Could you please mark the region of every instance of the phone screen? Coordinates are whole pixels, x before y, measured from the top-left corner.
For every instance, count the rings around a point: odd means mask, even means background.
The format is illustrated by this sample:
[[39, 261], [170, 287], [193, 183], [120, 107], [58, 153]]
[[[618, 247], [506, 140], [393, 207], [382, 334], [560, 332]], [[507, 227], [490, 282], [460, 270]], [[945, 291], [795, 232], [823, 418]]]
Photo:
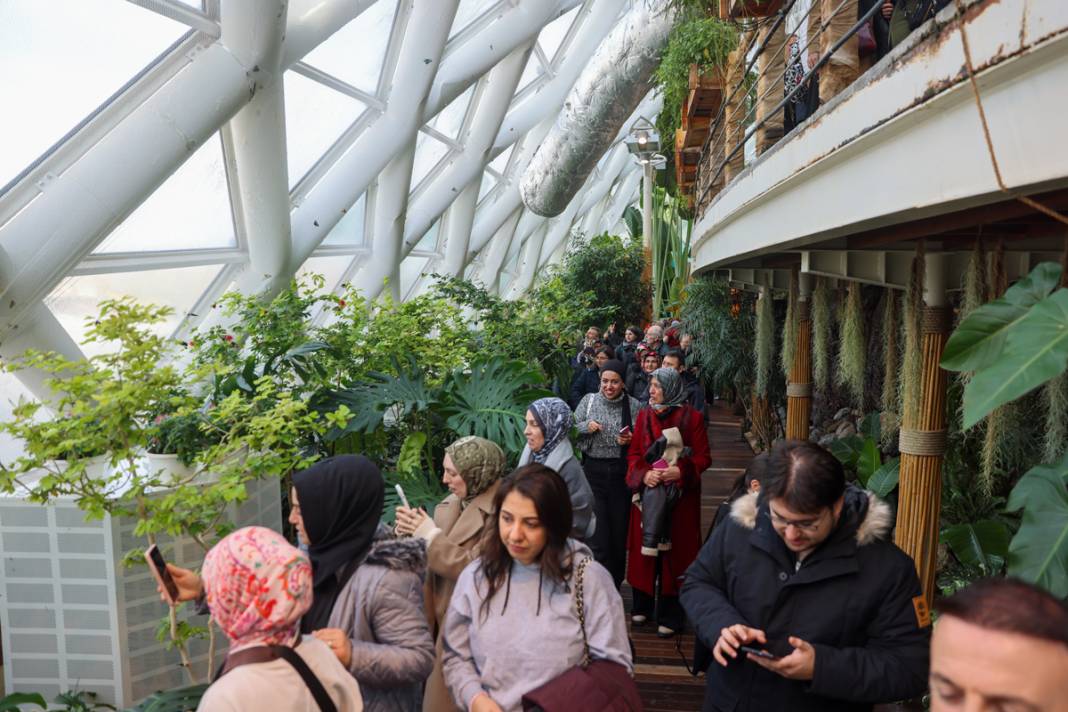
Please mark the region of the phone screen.
[[176, 585], [174, 581], [166, 567], [166, 563], [162, 555], [157, 546], [153, 545], [145, 552], [146, 558], [152, 567], [156, 575], [157, 580], [163, 585], [172, 601], [177, 602], [179, 593]]
[[763, 647], [757, 647], [757, 644], [740, 646], [740, 650], [767, 659], [778, 659], [788, 655], [795, 649], [786, 640], [770, 639]]

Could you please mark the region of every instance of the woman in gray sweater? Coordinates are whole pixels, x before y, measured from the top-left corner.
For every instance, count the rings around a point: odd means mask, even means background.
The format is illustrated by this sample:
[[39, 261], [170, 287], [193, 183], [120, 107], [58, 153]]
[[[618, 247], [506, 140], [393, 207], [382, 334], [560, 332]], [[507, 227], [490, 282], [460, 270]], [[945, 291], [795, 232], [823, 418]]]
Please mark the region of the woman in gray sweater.
[[625, 392], [623, 382], [626, 368], [620, 360], [608, 360], [600, 368], [600, 387], [599, 392], [585, 395], [575, 410], [574, 417], [579, 436], [577, 445], [582, 453], [582, 465], [593, 494], [595, 529], [588, 541], [597, 561], [607, 568], [618, 588], [624, 579], [626, 563], [627, 537], [631, 500], [631, 492], [625, 481], [628, 466], [627, 449], [632, 437], [631, 429], [641, 406], [637, 400]]
[[[511, 712], [521, 710], [523, 695], [552, 680], [583, 659], [583, 639], [574, 599], [574, 570], [578, 563], [592, 554], [586, 546], [567, 537], [571, 527], [570, 497], [563, 479], [546, 466], [533, 464], [520, 468], [502, 482], [494, 501], [494, 515], [479, 558], [467, 566], [458, 579], [446, 618], [444, 633], [444, 678], [458, 706], [472, 712]], [[594, 561], [587, 564], [583, 579], [586, 631], [592, 659], [611, 661], [633, 671], [622, 601], [607, 571]]]

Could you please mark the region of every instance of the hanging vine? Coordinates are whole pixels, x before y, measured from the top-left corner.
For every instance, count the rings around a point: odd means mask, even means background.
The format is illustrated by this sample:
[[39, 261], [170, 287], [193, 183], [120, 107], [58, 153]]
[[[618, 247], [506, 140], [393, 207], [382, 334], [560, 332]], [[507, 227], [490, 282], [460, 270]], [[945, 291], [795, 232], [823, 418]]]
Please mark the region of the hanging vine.
[[1044, 462], [1056, 462], [1063, 454], [1068, 444], [1068, 371], [1048, 382], [1044, 388], [1044, 396], [1047, 412], [1047, 425], [1044, 448]]
[[813, 378], [817, 388], [825, 393], [829, 385], [830, 329], [831, 312], [830, 307], [830, 294], [826, 279], [822, 277], [817, 277], [811, 299]]
[[772, 302], [772, 293], [770, 288], [764, 287], [757, 303], [757, 317], [755, 347], [756, 371], [756, 392], [759, 397], [766, 397], [771, 374], [774, 355], [774, 316]]
[[854, 405], [858, 408], [863, 408], [864, 392], [864, 381], [866, 361], [866, 341], [864, 331], [860, 282], [850, 281], [848, 285], [839, 338], [839, 347], [835, 380], [838, 385], [843, 386], [853, 399]]
[[781, 365], [784, 375], [789, 379], [795, 357], [798, 331], [797, 314], [798, 292], [799, 288], [797, 272], [792, 270], [790, 274], [790, 280], [787, 298], [787, 308], [782, 332], [783, 344], [781, 354]]
[[922, 386], [921, 378], [922, 338], [921, 330], [923, 303], [923, 290], [925, 267], [925, 243], [921, 239], [917, 245], [901, 318], [904, 349], [900, 371], [900, 413], [903, 427], [914, 429], [919, 408]]
[[884, 365], [882, 389], [880, 404], [883, 415], [881, 431], [883, 446], [889, 448], [895, 440], [900, 425], [898, 408], [899, 400], [898, 388], [899, 362], [899, 313], [897, 292], [893, 289], [887, 289], [883, 312], [882, 331], [885, 339], [883, 353]]
[[[985, 420], [986, 426], [981, 454], [981, 462], [979, 484], [983, 493], [988, 496], [992, 495], [995, 487], [996, 470], [1001, 462], [1003, 449], [1003, 442], [1009, 422], [1010, 406], [1001, 406], [990, 413]], [[1007, 278], [1004, 265], [1004, 243], [999, 238], [989, 260], [989, 273], [987, 283], [987, 301], [993, 300], [1002, 295], [1007, 288]]]

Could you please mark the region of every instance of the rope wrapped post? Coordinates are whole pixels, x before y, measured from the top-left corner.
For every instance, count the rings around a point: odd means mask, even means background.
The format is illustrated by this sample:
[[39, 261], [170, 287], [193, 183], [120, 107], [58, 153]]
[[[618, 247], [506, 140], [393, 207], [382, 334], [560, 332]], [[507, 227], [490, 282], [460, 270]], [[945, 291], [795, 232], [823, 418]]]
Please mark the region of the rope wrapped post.
[[927, 604], [931, 606], [936, 588], [935, 575], [938, 543], [943, 461], [946, 448], [946, 407], [947, 373], [938, 366], [949, 335], [952, 313], [946, 302], [945, 286], [948, 255], [936, 253], [927, 255], [924, 276], [924, 305], [922, 319], [921, 396], [917, 409], [905, 409], [898, 444], [901, 452], [898, 507], [895, 543], [914, 560]]
[[796, 440], [809, 440], [812, 393], [812, 365], [811, 342], [812, 332], [811, 309], [812, 276], [803, 272], [799, 277], [799, 290], [797, 315], [798, 323], [795, 352], [787, 387], [787, 415], [786, 438]]

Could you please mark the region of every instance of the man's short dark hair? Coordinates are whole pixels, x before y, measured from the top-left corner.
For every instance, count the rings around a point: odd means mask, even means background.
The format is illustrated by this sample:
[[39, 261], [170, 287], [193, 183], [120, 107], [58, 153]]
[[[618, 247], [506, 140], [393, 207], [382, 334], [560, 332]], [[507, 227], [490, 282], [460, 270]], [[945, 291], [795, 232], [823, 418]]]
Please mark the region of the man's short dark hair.
[[665, 353], [664, 358], [672, 357], [676, 358], [680, 366], [685, 365], [685, 354], [681, 349], [677, 348], [671, 348]]
[[781, 499], [794, 513], [815, 514], [835, 504], [845, 491], [845, 474], [841, 462], [825, 449], [813, 443], [802, 441], [784, 441], [773, 446], [768, 460], [766, 483], [761, 494], [767, 499]]
[[1041, 588], [1014, 578], [991, 578], [978, 581], [959, 591], [954, 595], [936, 602], [935, 609], [940, 613], [986, 629], [1022, 635], [1068, 646], [1068, 605]]

